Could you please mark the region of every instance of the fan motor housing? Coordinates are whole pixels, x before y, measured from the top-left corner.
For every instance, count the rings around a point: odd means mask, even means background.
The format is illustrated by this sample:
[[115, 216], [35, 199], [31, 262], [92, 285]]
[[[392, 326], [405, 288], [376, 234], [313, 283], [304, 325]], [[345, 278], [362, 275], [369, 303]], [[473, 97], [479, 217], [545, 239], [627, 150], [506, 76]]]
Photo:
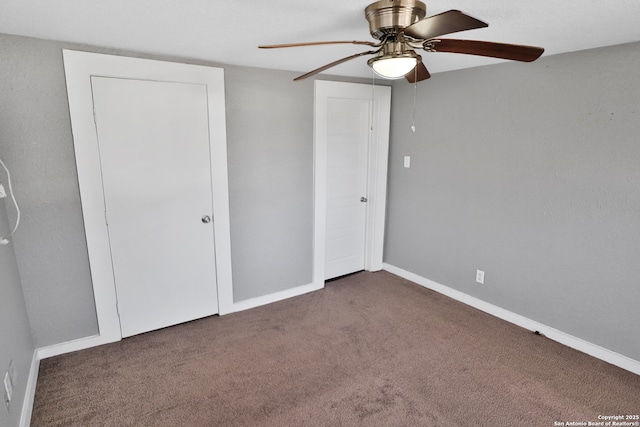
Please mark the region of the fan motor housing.
[[365, 16], [369, 24], [370, 34], [375, 38], [380, 40], [387, 35], [396, 35], [400, 29], [403, 29], [422, 19], [426, 16], [426, 6], [423, 2], [416, 0], [381, 0], [366, 7], [365, 12]]

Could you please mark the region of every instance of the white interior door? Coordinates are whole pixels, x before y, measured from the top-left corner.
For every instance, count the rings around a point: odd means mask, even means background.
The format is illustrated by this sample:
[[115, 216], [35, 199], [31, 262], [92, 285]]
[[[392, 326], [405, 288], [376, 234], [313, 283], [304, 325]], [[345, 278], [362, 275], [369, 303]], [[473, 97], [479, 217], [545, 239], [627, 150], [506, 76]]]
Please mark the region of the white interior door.
[[213, 223], [206, 220], [213, 217], [207, 90], [205, 85], [93, 76], [91, 80], [109, 237], [122, 336], [129, 336], [218, 313]]
[[[383, 268], [383, 256], [390, 117], [391, 87], [383, 86], [316, 80], [315, 85], [314, 134], [314, 285], [322, 287], [325, 280], [360, 270], [377, 271]], [[362, 196], [368, 200], [361, 201]]]
[[367, 185], [369, 152], [371, 132], [371, 108], [372, 100], [337, 98], [329, 98], [327, 106], [327, 184], [326, 193], [327, 197], [326, 230], [326, 271], [325, 278], [329, 279], [365, 269], [366, 226], [368, 193]]

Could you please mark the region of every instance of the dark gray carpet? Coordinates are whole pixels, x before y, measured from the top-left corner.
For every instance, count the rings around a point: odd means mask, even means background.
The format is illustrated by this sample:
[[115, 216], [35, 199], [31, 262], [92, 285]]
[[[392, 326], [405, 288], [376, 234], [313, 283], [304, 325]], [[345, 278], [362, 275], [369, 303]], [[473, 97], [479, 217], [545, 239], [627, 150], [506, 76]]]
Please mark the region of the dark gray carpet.
[[223, 317], [216, 316], [130, 338], [120, 342], [41, 361], [32, 422], [34, 426], [551, 426], [557, 421], [598, 421], [598, 415], [631, 414], [640, 413], [640, 377], [571, 349], [384, 272], [372, 273], [363, 272], [328, 283], [324, 290]]

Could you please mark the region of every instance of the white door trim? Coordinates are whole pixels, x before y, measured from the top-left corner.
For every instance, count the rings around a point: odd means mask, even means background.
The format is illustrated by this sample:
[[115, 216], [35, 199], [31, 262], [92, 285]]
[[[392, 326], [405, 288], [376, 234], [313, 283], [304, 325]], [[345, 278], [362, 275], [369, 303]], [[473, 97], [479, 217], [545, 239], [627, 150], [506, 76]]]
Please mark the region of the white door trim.
[[96, 345], [120, 340], [121, 336], [107, 228], [105, 220], [105, 203], [97, 138], [93, 115], [93, 102], [90, 77], [95, 76], [188, 83], [206, 85], [207, 89], [209, 112], [213, 199], [213, 208], [219, 308], [220, 315], [233, 312], [233, 304], [228, 191], [224, 81], [223, 69], [201, 66], [74, 51], [63, 50], [64, 63], [78, 176], [99, 331], [99, 337]]
[[325, 280], [326, 244], [327, 176], [327, 104], [329, 98], [371, 100], [372, 110], [371, 122], [373, 126], [369, 149], [368, 190], [368, 201], [365, 252], [365, 270], [370, 271], [380, 271], [383, 267], [383, 252], [385, 221], [390, 119], [391, 87], [350, 83], [315, 80], [314, 141], [314, 242], [313, 283], [317, 286], [323, 285]]

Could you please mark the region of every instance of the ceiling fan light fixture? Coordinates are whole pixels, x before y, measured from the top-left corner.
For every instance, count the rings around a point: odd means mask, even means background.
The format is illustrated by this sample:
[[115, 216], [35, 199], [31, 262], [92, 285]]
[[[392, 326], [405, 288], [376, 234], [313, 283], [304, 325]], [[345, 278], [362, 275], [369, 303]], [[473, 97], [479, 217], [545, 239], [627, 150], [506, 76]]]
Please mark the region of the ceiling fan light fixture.
[[372, 58], [368, 61], [368, 65], [371, 66], [375, 73], [384, 78], [389, 79], [398, 79], [403, 77], [416, 67], [421, 59], [415, 52], [407, 52], [400, 54], [387, 54]]

